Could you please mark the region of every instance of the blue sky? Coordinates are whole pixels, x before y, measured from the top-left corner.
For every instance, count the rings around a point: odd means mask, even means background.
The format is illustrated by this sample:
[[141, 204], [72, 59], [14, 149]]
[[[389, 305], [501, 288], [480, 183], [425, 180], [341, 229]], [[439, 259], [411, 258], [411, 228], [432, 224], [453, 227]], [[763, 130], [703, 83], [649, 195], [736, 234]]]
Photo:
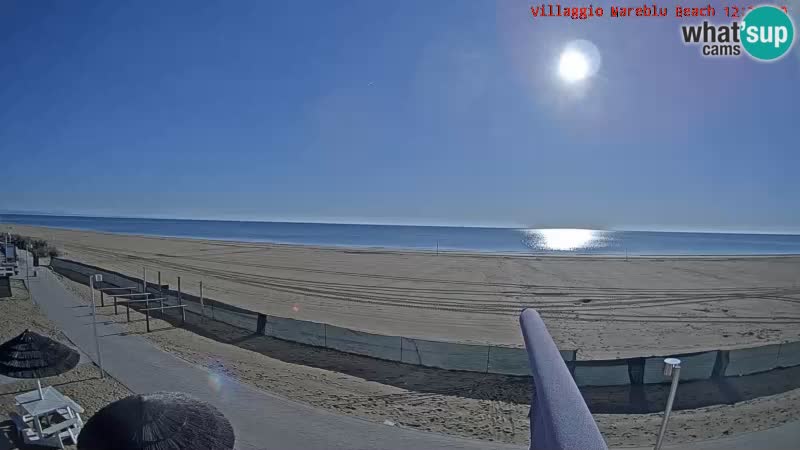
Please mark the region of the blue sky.
[[[124, 216], [516, 226], [779, 231], [800, 232], [798, 117], [800, 113], [800, 53], [796, 47], [778, 63], [760, 64], [748, 59], [710, 60], [680, 42], [680, 19], [594, 19], [532, 18], [526, 1], [343, 1], [2, 2], [0, 13], [0, 151], [7, 165], [0, 209]], [[598, 47], [603, 59], [599, 73], [579, 90], [554, 76], [559, 52], [572, 39], [588, 39]]]

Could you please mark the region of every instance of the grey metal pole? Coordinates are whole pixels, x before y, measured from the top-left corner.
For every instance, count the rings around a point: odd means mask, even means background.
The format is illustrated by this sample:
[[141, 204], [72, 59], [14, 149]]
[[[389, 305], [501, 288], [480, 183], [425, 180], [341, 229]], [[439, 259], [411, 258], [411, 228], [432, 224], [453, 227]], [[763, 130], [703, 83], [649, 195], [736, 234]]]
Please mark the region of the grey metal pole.
[[657, 442], [655, 446], [655, 450], [660, 450], [662, 445], [673, 404], [678, 385], [681, 367], [680, 366], [681, 361], [676, 358], [666, 358], [664, 361], [664, 376], [672, 376], [672, 381], [666, 407]]
[[143, 267], [143, 278], [142, 280], [143, 288], [142, 292], [145, 293], [147, 292], [147, 283], [146, 279], [147, 275], [147, 271], [146, 267]]
[[92, 305], [93, 327], [98, 365], [99, 366], [101, 379], [104, 378], [104, 372], [102, 362], [101, 352], [100, 347], [97, 329], [96, 308], [95, 302], [94, 281], [96, 277], [99, 277], [99, 275], [90, 275], [90, 285], [92, 297]]

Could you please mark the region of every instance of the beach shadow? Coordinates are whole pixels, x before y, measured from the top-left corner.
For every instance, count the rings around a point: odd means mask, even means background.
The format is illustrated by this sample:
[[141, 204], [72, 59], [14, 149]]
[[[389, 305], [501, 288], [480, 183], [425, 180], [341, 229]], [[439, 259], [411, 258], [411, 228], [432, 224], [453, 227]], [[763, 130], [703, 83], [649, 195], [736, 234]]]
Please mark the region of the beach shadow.
[[[118, 322], [112, 321], [96, 321], [97, 325], [102, 325], [106, 326], [109, 325], [113, 325], [117, 323]], [[88, 322], [90, 323], [83, 324], [83, 326], [92, 326], [93, 324], [92, 322]]]
[[[533, 392], [531, 377], [446, 370], [399, 363], [276, 339], [209, 319], [187, 311], [186, 329], [202, 336], [289, 363], [343, 373], [351, 376], [424, 394], [436, 394], [529, 405]], [[800, 388], [800, 366], [740, 377], [722, 377], [714, 379], [680, 383], [673, 410], [682, 410], [722, 404], [730, 404]], [[645, 414], [663, 411], [669, 391], [669, 383], [616, 386], [582, 387], [581, 392], [592, 413], [620, 414]], [[179, 318], [167, 316], [161, 318], [179, 326]]]
[[[740, 402], [777, 394], [800, 388], [800, 366], [791, 368], [777, 369], [767, 372], [738, 377], [723, 377], [679, 383], [675, 399], [673, 409], [678, 410], [694, 409], [714, 405], [730, 405]], [[581, 391], [588, 406], [593, 413], [622, 414], [632, 413], [641, 414], [660, 412], [664, 410], [669, 392], [669, 384], [633, 385], [626, 386], [584, 387]]]
[[[529, 404], [531, 397], [532, 389], [529, 377], [519, 377], [482, 373], [444, 370], [394, 362], [276, 339], [209, 319], [187, 311], [185, 329], [202, 336], [289, 363], [343, 373], [352, 376], [421, 393], [457, 396], [485, 400], [499, 400], [521, 404]], [[180, 317], [178, 313], [168, 314], [157, 314], [156, 318], [169, 322], [176, 327], [180, 327]]]
[[11, 420], [8, 420], [0, 422], [0, 450], [12, 450], [23, 449], [21, 440], [19, 440], [17, 430], [14, 424]]
[[12, 293], [9, 278], [7, 277], [2, 277], [0, 280], [0, 298], [12, 298]]
[[[9, 390], [4, 391], [0, 396], [14, 396], [36, 390], [36, 385], [29, 379], [18, 379], [17, 383], [23, 384], [13, 391]], [[91, 380], [100, 379], [100, 375], [93, 375], [69, 381], [51, 383], [48, 378], [41, 379], [43, 388], [48, 386], [56, 388], [85, 382]], [[93, 363], [85, 363], [95, 367]]]
[[[100, 336], [100, 337], [119, 336], [130, 336], [145, 335], [163, 332], [175, 330], [179, 326], [167, 326], [169, 327], [155, 328], [151, 328], [151, 331], [129, 331], [117, 333], [113, 333]], [[140, 322], [144, 322], [144, 319], [138, 321], [132, 321], [129, 323]]]

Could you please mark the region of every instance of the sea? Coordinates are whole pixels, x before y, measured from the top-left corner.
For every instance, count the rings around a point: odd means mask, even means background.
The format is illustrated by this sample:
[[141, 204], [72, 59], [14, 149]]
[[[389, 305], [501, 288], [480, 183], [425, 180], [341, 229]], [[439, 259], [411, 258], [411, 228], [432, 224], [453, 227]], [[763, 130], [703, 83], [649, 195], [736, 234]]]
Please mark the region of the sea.
[[90, 217], [46, 215], [0, 214], [0, 224], [18, 224], [128, 234], [234, 241], [261, 242], [327, 246], [505, 253], [578, 255], [759, 255], [800, 254], [800, 235], [786, 234], [763, 234], [598, 230], [582, 229], [546, 229], [343, 224], [167, 219]]

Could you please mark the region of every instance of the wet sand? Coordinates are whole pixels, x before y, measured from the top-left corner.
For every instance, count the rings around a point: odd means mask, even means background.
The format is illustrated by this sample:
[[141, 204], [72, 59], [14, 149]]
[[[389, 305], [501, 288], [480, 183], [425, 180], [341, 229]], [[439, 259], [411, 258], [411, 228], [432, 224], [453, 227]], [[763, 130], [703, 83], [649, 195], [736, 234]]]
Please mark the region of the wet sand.
[[517, 317], [525, 306], [539, 309], [560, 349], [577, 349], [580, 359], [604, 359], [631, 356], [656, 355], [760, 345], [800, 339], [800, 256], [738, 257], [589, 257], [499, 255], [467, 253], [442, 253], [377, 249], [335, 248], [134, 236], [4, 224], [4, 230], [46, 239], [63, 249], [65, 257], [139, 277], [147, 266], [149, 281], [156, 281], [156, 271], [161, 271], [163, 281], [175, 287], [181, 275], [183, 291], [197, 295], [202, 280], [205, 296], [267, 314], [315, 321], [375, 333], [454, 342], [522, 346]]

